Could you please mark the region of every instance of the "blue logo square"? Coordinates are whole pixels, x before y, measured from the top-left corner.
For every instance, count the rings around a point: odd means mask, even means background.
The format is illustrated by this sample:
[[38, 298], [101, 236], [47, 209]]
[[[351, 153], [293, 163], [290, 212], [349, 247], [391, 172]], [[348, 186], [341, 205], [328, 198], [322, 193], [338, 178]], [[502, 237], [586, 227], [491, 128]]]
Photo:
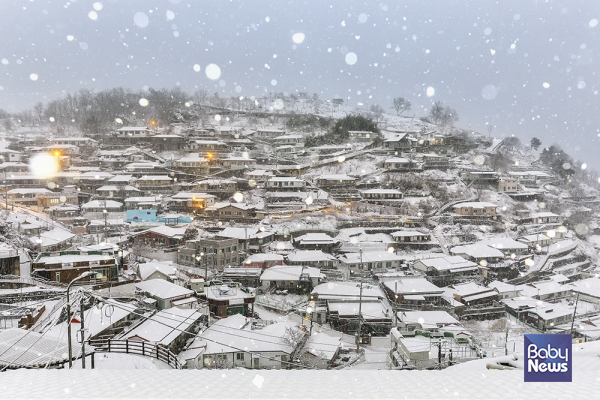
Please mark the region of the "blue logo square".
[[572, 335], [568, 334], [525, 334], [525, 363], [524, 382], [572, 382]]

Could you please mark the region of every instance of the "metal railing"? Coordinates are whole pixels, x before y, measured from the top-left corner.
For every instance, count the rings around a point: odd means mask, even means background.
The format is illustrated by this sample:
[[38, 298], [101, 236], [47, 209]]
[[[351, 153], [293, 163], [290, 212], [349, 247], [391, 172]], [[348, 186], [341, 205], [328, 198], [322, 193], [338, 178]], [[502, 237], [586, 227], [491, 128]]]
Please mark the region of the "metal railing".
[[155, 358], [169, 365], [174, 369], [182, 369], [182, 365], [177, 356], [167, 348], [160, 345], [147, 342], [134, 340], [104, 339], [88, 340], [89, 345], [95, 348], [95, 352], [103, 352], [122, 353], [140, 355]]

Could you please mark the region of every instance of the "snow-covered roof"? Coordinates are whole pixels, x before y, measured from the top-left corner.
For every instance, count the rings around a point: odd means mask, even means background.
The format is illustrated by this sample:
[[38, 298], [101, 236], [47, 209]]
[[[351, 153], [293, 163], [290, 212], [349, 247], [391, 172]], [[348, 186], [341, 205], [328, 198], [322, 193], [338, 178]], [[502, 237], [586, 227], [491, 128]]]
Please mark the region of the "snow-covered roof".
[[600, 279], [597, 277], [593, 277], [584, 279], [570, 283], [569, 285], [574, 291], [594, 296], [595, 297], [600, 297]]
[[432, 268], [439, 271], [444, 270], [457, 270], [467, 268], [475, 268], [478, 266], [476, 263], [466, 260], [460, 256], [452, 256], [448, 257], [444, 257], [425, 259], [419, 260], [414, 263], [421, 263], [427, 267]]
[[[360, 297], [360, 282], [329, 282], [317, 285], [311, 292], [313, 294], [318, 294], [318, 298], [321, 300], [344, 300], [348, 301], [353, 300], [358, 300]], [[385, 298], [385, 295], [378, 286], [363, 283], [363, 287], [362, 294], [363, 300], [372, 300]]]
[[115, 175], [115, 176], [107, 180], [107, 182], [129, 182], [133, 180], [137, 180], [131, 175]]
[[251, 158], [235, 156], [230, 155], [226, 158], [223, 158], [222, 161], [239, 161], [250, 162], [254, 162], [257, 160]]
[[[198, 310], [192, 309], [182, 309], [174, 307], [172, 308], [163, 310], [154, 315], [130, 331], [122, 335], [122, 338], [131, 339], [137, 339], [155, 343], [159, 343], [167, 347], [178, 337], [203, 316]], [[192, 338], [194, 334], [190, 334], [185, 339]], [[151, 282], [156, 281], [167, 282], [159, 280], [148, 281]]]
[[398, 317], [402, 322], [407, 323], [417, 323], [421, 324], [425, 322], [430, 323], [437, 325], [457, 324], [458, 322], [455, 318], [445, 311], [402, 311], [398, 313]]
[[97, 208], [110, 209], [121, 208], [123, 205], [123, 203], [117, 201], [111, 200], [93, 200], [91, 201], [86, 203], [82, 205], [81, 206], [82, 210], [84, 210], [88, 208]]
[[297, 324], [283, 322], [279, 322], [268, 326], [260, 330], [254, 330], [240, 329], [220, 324], [213, 324], [198, 336], [206, 341], [206, 349], [204, 354], [214, 354], [238, 352], [251, 352], [255, 353], [268, 352], [282, 352], [288, 354], [292, 354], [293, 348], [282, 340], [281, 336], [274, 338], [271, 330], [277, 328], [272, 326], [280, 324], [283, 328], [295, 326]]
[[368, 189], [370, 190], [365, 190], [361, 191], [361, 193], [366, 194], [397, 194], [401, 195], [403, 193], [399, 191], [394, 189]]
[[158, 297], [162, 299], [169, 299], [177, 297], [186, 296], [192, 296], [194, 293], [194, 291], [187, 289], [170, 282], [160, 279], [152, 279], [147, 281], [139, 282], [135, 284], [136, 288], [144, 292], [148, 293], [152, 296]]
[[44, 194], [53, 193], [49, 190], [44, 188], [15, 188], [17, 189], [12, 189], [7, 192], [9, 195], [13, 195], [13, 194], [17, 195], [30, 194]]
[[319, 358], [326, 360], [332, 360], [340, 348], [341, 346], [341, 337], [336, 337], [328, 335], [322, 331], [311, 336], [308, 340], [305, 348], [307, 352]]
[[393, 135], [388, 136], [388, 138], [383, 141], [387, 142], [394, 142], [399, 141], [405, 138], [408, 134], [409, 133], [393, 133]]
[[114, 177], [114, 175], [107, 172], [99, 171], [90, 171], [82, 173], [78, 177], [82, 180], [106, 180], [110, 178]]
[[241, 210], [250, 210], [254, 209], [254, 206], [251, 206], [246, 203], [240, 203], [222, 202], [218, 202], [206, 208], [209, 211], [218, 210], [222, 208], [231, 207], [237, 208]]
[[338, 257], [339, 260], [347, 264], [360, 264], [362, 259], [363, 264], [368, 263], [382, 262], [391, 261], [402, 261], [404, 257], [388, 251], [363, 251], [362, 254], [362, 258], [360, 253], [347, 253], [343, 255]]
[[325, 174], [317, 177], [317, 179], [322, 180], [326, 180], [345, 181], [354, 181], [357, 179], [344, 174]]
[[114, 185], [105, 185], [95, 190], [100, 192], [104, 191], [111, 192], [109, 191], [117, 192], [121, 190], [126, 191], [135, 191], [140, 192], [140, 190], [130, 185], [121, 186], [121, 187]]
[[271, 261], [279, 261], [283, 262], [284, 258], [282, 255], [271, 253], [259, 253], [251, 255], [244, 261], [244, 264], [248, 264], [264, 262]]
[[492, 203], [486, 202], [465, 202], [463, 203], [459, 203], [452, 206], [454, 208], [470, 208], [481, 209], [491, 207], [497, 207], [497, 205]]
[[126, 204], [127, 203], [137, 203], [141, 202], [148, 203], [146, 202], [157, 203], [161, 203], [162, 201], [162, 197], [160, 196], [149, 196], [147, 197], [130, 197], [125, 199]]
[[468, 283], [455, 284], [451, 286], [452, 292], [457, 294], [461, 296], [466, 296], [483, 292], [486, 292], [492, 290], [491, 288], [487, 288], [479, 285], [473, 282], [466, 282]]
[[126, 221], [122, 219], [105, 219], [99, 220], [93, 219], [95, 220], [90, 220], [90, 225], [93, 226], [104, 226], [105, 224], [111, 226], [115, 226], [122, 225], [126, 223]]
[[528, 218], [538, 218], [555, 217], [559, 217], [561, 216], [551, 212], [540, 212], [536, 213], [532, 213]]
[[177, 269], [172, 263], [168, 262], [162, 262], [154, 260], [144, 263], [139, 263], [138, 266], [140, 278], [144, 281], [155, 272], [158, 271], [163, 274], [167, 276], [172, 276], [176, 275]]
[[400, 295], [404, 295], [423, 294], [423, 293], [430, 294], [434, 293], [441, 294], [445, 291], [424, 278], [419, 276], [412, 276], [410, 277], [400, 277], [393, 281], [388, 281], [384, 282], [384, 285], [393, 292], [395, 292]]
[[216, 235], [220, 237], [232, 238], [236, 238], [240, 240], [262, 238], [267, 237], [273, 235], [273, 233], [268, 231], [261, 231], [260, 229], [254, 228], [227, 227]]
[[300, 250], [298, 251], [294, 251], [287, 254], [286, 257], [288, 261], [294, 263], [308, 262], [329, 261], [333, 261], [337, 259], [333, 255], [325, 253], [320, 250]]
[[268, 180], [270, 182], [304, 182], [304, 181], [295, 177], [273, 177]]
[[[53, 365], [59, 364], [67, 361], [68, 344], [66, 338], [57, 338], [29, 330], [25, 330], [20, 328], [12, 328], [5, 330], [0, 330], [0, 366], [23, 367], [29, 368], [44, 367], [48, 364]], [[73, 358], [81, 357], [81, 345], [76, 346], [72, 346]], [[91, 355], [93, 348], [86, 345], [86, 353]], [[3, 397], [8, 395], [3, 389]]]
[[406, 159], [408, 158], [400, 157], [392, 157], [385, 160], [384, 163], [406, 163], [406, 164], [410, 163], [410, 160]]
[[207, 162], [207, 164], [210, 160], [204, 157], [194, 153], [195, 154], [189, 154], [183, 157], [179, 158], [173, 161], [180, 162]]
[[294, 242], [299, 242], [303, 244], [330, 244], [338, 242], [333, 238], [327, 234], [318, 232], [319, 233], [310, 233], [310, 232], [303, 235], [294, 238]]
[[203, 199], [216, 198], [216, 196], [205, 193], [195, 192], [180, 192], [170, 197], [173, 199]]
[[478, 244], [484, 245], [488, 246], [493, 247], [499, 250], [504, 250], [502, 249], [511, 250], [526, 249], [529, 247], [522, 243], [517, 241], [510, 238], [502, 237], [494, 237], [494, 238], [483, 240], [478, 242]]
[[419, 231], [398, 231], [391, 233], [392, 238], [393, 237], [405, 237], [422, 236], [426, 236], [430, 234], [428, 233], [423, 233]]
[[311, 278], [325, 278], [325, 275], [321, 273], [318, 268], [299, 266], [291, 266], [283, 265], [281, 266], [274, 266], [264, 271], [260, 278], [261, 281], [299, 281], [301, 274], [309, 274]]
[[392, 313], [390, 313], [385, 305], [380, 301], [375, 301], [365, 302], [363, 297], [363, 302], [355, 301], [328, 302], [328, 308], [331, 313], [336, 313], [341, 316], [357, 316], [360, 309], [363, 320], [367, 321], [371, 320], [388, 319], [392, 318]]
[[116, 130], [120, 132], [127, 131], [148, 131], [150, 130], [146, 127], [124, 127], [126, 126], [119, 128]]
[[519, 288], [515, 285], [506, 283], [501, 281], [496, 280], [489, 283], [488, 287], [497, 289], [499, 293], [508, 292], [519, 292]]
[[476, 258], [501, 258], [505, 255], [499, 250], [493, 247], [488, 246], [480, 243], [474, 243], [476, 244], [465, 245], [452, 247], [449, 251], [453, 254], [465, 254], [471, 257]]
[[166, 181], [164, 180], [172, 181], [172, 178], [166, 175], [145, 175], [138, 179], [138, 183], [140, 181]]
[[140, 232], [132, 233], [132, 236], [136, 236], [144, 233], [151, 232], [164, 236], [169, 237], [178, 238], [182, 238], [185, 233], [186, 228], [172, 227], [164, 225], [160, 225]]
[[[28, 239], [33, 244], [42, 246], [43, 248], [51, 246], [62, 243], [77, 236], [66, 230], [57, 227], [51, 230], [43, 232], [40, 232], [39, 236], [33, 236]], [[37, 242], [41, 239], [41, 243]]]

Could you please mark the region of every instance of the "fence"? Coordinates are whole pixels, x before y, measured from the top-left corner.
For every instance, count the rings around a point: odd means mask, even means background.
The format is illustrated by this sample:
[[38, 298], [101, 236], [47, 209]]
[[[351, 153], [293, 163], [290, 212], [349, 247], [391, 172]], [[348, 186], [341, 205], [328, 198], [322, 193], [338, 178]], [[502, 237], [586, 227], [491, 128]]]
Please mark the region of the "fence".
[[96, 352], [107, 352], [133, 354], [152, 357], [164, 362], [174, 369], [182, 369], [182, 365], [176, 355], [167, 348], [159, 345], [141, 341], [107, 339], [106, 339], [101, 339], [97, 340], [91, 340], [88, 342], [90, 346], [94, 347]]

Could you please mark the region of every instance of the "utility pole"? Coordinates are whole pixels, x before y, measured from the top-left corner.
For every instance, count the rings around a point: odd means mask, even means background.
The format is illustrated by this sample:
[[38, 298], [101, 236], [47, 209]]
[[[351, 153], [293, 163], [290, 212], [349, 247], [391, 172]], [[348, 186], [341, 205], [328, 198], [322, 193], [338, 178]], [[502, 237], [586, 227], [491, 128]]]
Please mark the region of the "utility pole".
[[441, 339], [439, 339], [438, 346], [438, 362], [439, 370], [443, 369], [442, 368], [441, 359], [442, 361], [442, 354], [441, 350], [442, 348], [442, 344]]
[[201, 255], [204, 259], [205, 273], [205, 282], [209, 281], [208, 280], [208, 276], [207, 274], [208, 268], [208, 264], [207, 260], [208, 256], [208, 252], [207, 254], [201, 253]]
[[578, 291], [577, 295], [574, 312], [573, 314], [571, 327], [570, 332], [572, 336], [573, 333], [574, 323], [576, 315], [577, 305], [578, 305], [579, 295], [580, 294]]
[[395, 325], [396, 329], [398, 325], [397, 306], [397, 301], [398, 297], [397, 293], [397, 285], [398, 283], [396, 279], [395, 283], [394, 302], [394, 311]]
[[81, 330], [80, 328], [81, 336], [81, 341], [82, 363], [82, 369], [85, 369], [86, 365], [85, 360], [86, 356], [85, 349], [85, 335], [84, 314], [84, 296], [82, 296], [80, 302], [80, 314]]
[[363, 282], [363, 278], [362, 274], [363, 270], [363, 264], [362, 249], [359, 249], [360, 259], [360, 267], [361, 271], [360, 284], [359, 305], [358, 320], [357, 345], [357, 353], [361, 352], [360, 351], [360, 343], [362, 339], [361, 331], [362, 329], [362, 304]]
[[107, 240], [107, 218], [108, 212], [105, 208], [103, 211], [104, 223], [104, 241], [106, 244]]
[[508, 355], [508, 342], [509, 326], [506, 327], [505, 338], [505, 356]]

